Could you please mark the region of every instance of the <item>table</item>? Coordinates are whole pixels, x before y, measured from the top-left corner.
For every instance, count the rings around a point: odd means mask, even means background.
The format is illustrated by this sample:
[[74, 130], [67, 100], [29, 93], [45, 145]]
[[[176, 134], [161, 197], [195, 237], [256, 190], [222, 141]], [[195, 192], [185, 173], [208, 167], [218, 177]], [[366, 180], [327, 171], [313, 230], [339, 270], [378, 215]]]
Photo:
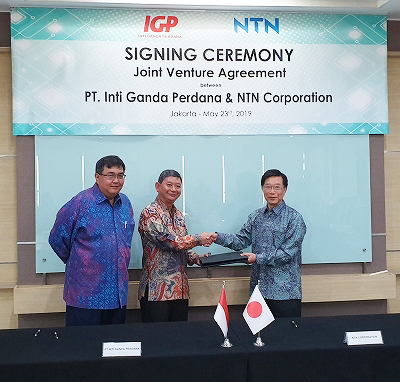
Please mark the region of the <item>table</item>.
[[[400, 381], [400, 315], [396, 314], [382, 315], [302, 318], [289, 319], [285, 318], [277, 319], [261, 332], [261, 338], [266, 343], [264, 347], [258, 348], [252, 345], [255, 339], [244, 321], [231, 323], [231, 331], [238, 337], [248, 353], [249, 370], [248, 381], [255, 382], [261, 381], [290, 382], [314, 381], [319, 382], [331, 381], [340, 382], [346, 381], [379, 382]], [[383, 339], [384, 345], [349, 346], [343, 342], [345, 332], [381, 330]], [[292, 320], [296, 322], [297, 328], [292, 324]]]
[[[220, 346], [224, 337], [215, 322], [178, 322], [176, 323], [162, 323], [56, 328], [45, 328], [35, 337], [36, 329], [0, 330], [0, 382], [32, 381], [49, 382], [77, 381], [88, 382], [158, 381], [195, 382], [247, 381], [247, 356], [244, 347], [239, 344], [239, 340], [232, 334], [236, 346], [227, 349]], [[124, 357], [102, 358], [102, 342], [142, 341], [142, 357]], [[53, 332], [57, 332], [57, 340]]]
[[[253, 346], [255, 338], [243, 320], [231, 322], [228, 336], [234, 347], [222, 349], [223, 336], [215, 321], [162, 323], [60, 328], [43, 328], [36, 337], [36, 329], [0, 330], [0, 382], [36, 381], [45, 382], [49, 381], [120, 382], [128, 381], [159, 382], [226, 382], [257, 382], [261, 381], [286, 382], [344, 382], [389, 382], [400, 381], [400, 314], [382, 315], [306, 318], [295, 318], [296, 328], [289, 317], [277, 319], [261, 332], [261, 336], [266, 345], [260, 348]], [[102, 358], [102, 342], [142, 341], [142, 357]], [[381, 330], [385, 345], [349, 346], [343, 343], [345, 332]]]

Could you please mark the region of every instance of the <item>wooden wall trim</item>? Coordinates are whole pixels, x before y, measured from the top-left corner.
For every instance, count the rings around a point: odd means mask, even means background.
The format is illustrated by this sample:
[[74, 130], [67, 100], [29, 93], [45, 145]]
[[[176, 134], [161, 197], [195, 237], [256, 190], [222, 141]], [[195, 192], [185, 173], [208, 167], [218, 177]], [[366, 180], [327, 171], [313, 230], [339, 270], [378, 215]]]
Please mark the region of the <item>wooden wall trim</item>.
[[309, 275], [303, 283], [303, 302], [324, 302], [345, 301], [368, 300], [388, 299], [396, 297], [396, 275], [387, 272], [375, 275], [365, 274], [341, 275], [327, 275], [321, 276]]
[[[396, 297], [396, 275], [388, 273], [373, 275], [368, 274], [328, 275], [307, 275], [302, 277], [303, 287], [303, 302], [326, 302], [389, 299]], [[62, 298], [63, 292], [63, 284], [36, 286], [18, 286], [14, 288], [14, 314], [51, 313], [65, 311], [65, 304]], [[191, 292], [190, 306], [216, 306], [219, 300], [223, 278], [210, 279], [193, 279], [189, 281]], [[226, 278], [226, 290], [228, 305], [243, 305], [247, 303], [249, 296], [249, 277], [244, 277]], [[137, 300], [138, 281], [129, 282], [129, 290], [128, 309], [139, 309], [139, 304]]]
[[15, 283], [10, 283], [0, 282], [0, 290], [10, 289], [14, 289], [15, 288], [17, 284]]
[[388, 271], [394, 274], [399, 275], [400, 275], [400, 251], [394, 251], [392, 252], [388, 252], [387, 255], [387, 263]]
[[5, 289], [10, 288], [12, 285], [11, 289], [12, 288], [17, 285], [17, 263], [15, 262], [12, 262], [8, 263], [0, 263], [0, 288]]
[[[18, 328], [18, 316], [13, 313], [13, 289], [0, 289], [0, 329], [13, 329]], [[5, 348], [3, 344], [2, 343], [2, 347]], [[1, 376], [0, 379], [1, 381]]]

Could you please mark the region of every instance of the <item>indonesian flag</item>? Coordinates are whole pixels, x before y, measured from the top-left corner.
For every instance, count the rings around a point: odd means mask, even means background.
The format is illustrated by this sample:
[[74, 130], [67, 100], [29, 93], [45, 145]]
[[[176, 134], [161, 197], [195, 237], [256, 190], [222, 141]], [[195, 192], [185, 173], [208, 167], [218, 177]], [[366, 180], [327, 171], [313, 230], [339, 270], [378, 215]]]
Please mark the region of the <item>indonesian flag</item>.
[[257, 284], [254, 290], [243, 313], [243, 316], [245, 320], [253, 334], [253, 335], [260, 331], [269, 324], [274, 321], [274, 317], [271, 312], [262, 295]]
[[227, 306], [225, 289], [223, 286], [219, 302], [216, 309], [214, 316], [214, 319], [217, 323], [221, 329], [223, 333], [225, 338], [227, 337], [229, 322], [229, 317], [228, 306]]

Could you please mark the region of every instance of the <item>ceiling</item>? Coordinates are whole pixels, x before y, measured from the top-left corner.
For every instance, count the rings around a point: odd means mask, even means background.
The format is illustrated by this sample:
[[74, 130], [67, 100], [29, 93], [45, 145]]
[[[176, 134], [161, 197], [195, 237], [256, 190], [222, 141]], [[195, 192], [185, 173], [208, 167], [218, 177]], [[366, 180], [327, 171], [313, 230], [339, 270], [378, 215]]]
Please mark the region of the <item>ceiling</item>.
[[200, 10], [230, 10], [274, 12], [330, 13], [359, 14], [370, 14], [387, 15], [389, 20], [400, 20], [400, 0], [107, 0], [0, 0], [0, 11], [7, 12], [12, 7], [58, 7], [111, 8], [156, 9], [156, 8], [177, 9]]

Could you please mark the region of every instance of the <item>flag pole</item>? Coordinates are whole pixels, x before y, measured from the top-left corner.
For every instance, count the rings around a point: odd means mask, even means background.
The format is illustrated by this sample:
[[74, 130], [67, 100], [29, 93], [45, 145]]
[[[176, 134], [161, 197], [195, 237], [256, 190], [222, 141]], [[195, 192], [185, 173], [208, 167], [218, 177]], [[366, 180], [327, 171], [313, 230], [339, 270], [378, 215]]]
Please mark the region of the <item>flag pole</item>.
[[260, 334], [261, 330], [274, 321], [274, 317], [267, 304], [257, 284], [254, 289], [246, 306], [243, 312], [243, 316], [253, 335], [257, 333], [257, 337], [255, 342], [253, 342], [253, 345], [258, 347], [266, 345], [262, 340]]
[[[258, 331], [256, 340], [253, 344], [254, 346], [259, 347], [263, 347], [265, 344], [262, 340], [261, 338], [260, 331]], [[260, 281], [258, 278], [257, 286], [258, 284], [259, 286]]]
[[[233, 346], [233, 345], [230, 341], [227, 335], [225, 336], [224, 337], [224, 341], [221, 345], [221, 347], [229, 348]], [[222, 284], [222, 289], [225, 289], [226, 281], [224, 280]]]
[[257, 333], [257, 338], [255, 342], [253, 342], [253, 345], [257, 347], [261, 347], [265, 345], [265, 344], [262, 340], [260, 334], [260, 332]]

